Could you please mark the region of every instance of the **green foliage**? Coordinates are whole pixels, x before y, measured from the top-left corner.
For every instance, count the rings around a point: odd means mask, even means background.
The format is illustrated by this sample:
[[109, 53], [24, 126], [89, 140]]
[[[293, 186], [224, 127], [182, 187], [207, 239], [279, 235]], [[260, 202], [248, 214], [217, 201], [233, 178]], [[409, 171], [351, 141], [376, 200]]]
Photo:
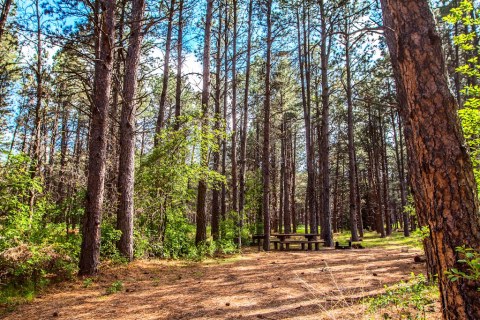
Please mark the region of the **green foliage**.
[[407, 198], [407, 203], [403, 209], [405, 213], [406, 213], [411, 217], [416, 217], [416, 213], [413, 196], [410, 193]]
[[[480, 189], [480, 86], [476, 85], [468, 85], [461, 91], [467, 99], [463, 107], [459, 112], [463, 130], [469, 149], [474, 169], [474, 173], [477, 185]], [[469, 78], [480, 78], [479, 47], [475, 45], [478, 35], [474, 32], [467, 32], [454, 37], [454, 42], [460, 49], [466, 53], [467, 59], [464, 65], [457, 68], [457, 72]], [[460, 29], [467, 30], [480, 25], [480, 18], [472, 0], [462, 0], [458, 7], [451, 9], [450, 14], [443, 18], [445, 22], [454, 25], [459, 25]]]
[[114, 282], [110, 285], [111, 286], [107, 288], [106, 293], [108, 295], [120, 292], [123, 290], [123, 282], [122, 282], [118, 280]]
[[84, 278], [83, 285], [86, 288], [90, 287], [93, 283], [93, 279], [91, 278], [86, 278], [85, 280]]
[[[58, 207], [50, 200], [49, 195], [44, 192], [41, 180], [33, 176], [30, 169], [32, 165], [30, 159], [23, 155], [9, 155], [8, 162], [0, 164], [0, 269], [1, 291], [8, 292], [14, 296], [3, 295], [1, 299], [4, 303], [8, 303], [18, 295], [30, 295], [50, 282], [63, 280], [71, 278], [76, 272], [77, 258], [80, 246], [80, 237], [75, 234], [67, 234], [65, 223], [55, 223], [50, 220], [58, 215]], [[8, 289], [15, 286], [16, 290]]]
[[428, 226], [422, 226], [422, 227], [418, 229], [413, 232], [413, 236], [421, 240], [422, 241], [430, 236], [430, 230]]
[[116, 244], [120, 239], [121, 235], [121, 231], [115, 228], [113, 222], [109, 222], [104, 220], [101, 225], [101, 241], [100, 252], [101, 256], [115, 260], [115, 261], [121, 259], [121, 257], [117, 249]]
[[368, 312], [382, 314], [383, 319], [426, 319], [426, 314], [432, 309], [432, 305], [438, 298], [438, 290], [436, 285], [429, 283], [425, 276], [421, 274], [416, 275], [412, 273], [411, 278], [408, 282], [401, 282], [391, 287], [385, 286], [386, 292], [383, 294], [373, 298], [367, 299], [363, 302], [369, 305]]
[[[463, 271], [456, 268], [453, 268], [446, 272], [449, 279], [453, 282], [457, 281], [461, 279], [476, 281], [480, 281], [480, 253], [471, 248], [467, 248], [464, 246], [460, 247], [457, 247], [456, 250], [463, 258], [457, 261], [464, 265], [466, 270]], [[480, 287], [476, 289], [480, 292]]]
[[185, 257], [194, 258], [210, 252], [211, 244], [201, 248], [196, 248], [194, 241], [195, 229], [187, 220], [187, 214], [193, 210], [192, 205], [196, 197], [195, 187], [200, 179], [206, 180], [209, 188], [220, 188], [226, 179], [221, 175], [198, 162], [198, 149], [200, 145], [214, 151], [219, 149], [218, 143], [223, 136], [222, 130], [218, 131], [212, 130], [202, 131], [200, 117], [185, 116], [178, 120], [181, 124], [179, 131], [169, 126], [158, 134], [159, 145], [142, 160], [137, 171], [136, 190], [136, 229], [143, 231], [135, 236], [137, 241], [135, 250], [137, 256], [143, 255], [173, 258]]

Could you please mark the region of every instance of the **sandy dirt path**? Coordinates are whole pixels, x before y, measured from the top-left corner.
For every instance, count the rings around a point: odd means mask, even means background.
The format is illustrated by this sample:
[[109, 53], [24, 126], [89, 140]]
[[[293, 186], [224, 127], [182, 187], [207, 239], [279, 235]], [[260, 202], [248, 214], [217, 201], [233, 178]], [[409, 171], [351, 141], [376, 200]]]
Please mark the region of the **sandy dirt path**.
[[[414, 250], [388, 249], [365, 249], [361, 250], [323, 250], [319, 252], [257, 252], [253, 251], [234, 258], [217, 259], [201, 263], [149, 260], [136, 261], [128, 266], [105, 268], [89, 287], [85, 288], [83, 281], [64, 283], [48, 290], [31, 303], [21, 306], [14, 312], [6, 315], [5, 319], [77, 319], [81, 320], [104, 319], [136, 319], [140, 320], [163, 319], [362, 319], [363, 307], [357, 303], [362, 297], [375, 295], [383, 291], [385, 286], [410, 278], [410, 272], [420, 273], [425, 271], [423, 264], [415, 264], [412, 259], [418, 252]], [[107, 295], [106, 290], [115, 281], [122, 281], [123, 289], [118, 293]]]

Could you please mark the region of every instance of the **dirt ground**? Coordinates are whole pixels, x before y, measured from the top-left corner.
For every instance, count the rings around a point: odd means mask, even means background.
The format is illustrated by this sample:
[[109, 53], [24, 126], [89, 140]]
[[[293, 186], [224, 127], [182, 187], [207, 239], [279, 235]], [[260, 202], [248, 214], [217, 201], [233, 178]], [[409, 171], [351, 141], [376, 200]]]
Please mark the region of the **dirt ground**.
[[[62, 284], [48, 290], [31, 303], [21, 306], [14, 312], [6, 315], [5, 319], [136, 319], [140, 320], [163, 319], [364, 319], [365, 307], [357, 303], [361, 298], [381, 293], [386, 285], [409, 279], [411, 272], [424, 272], [425, 265], [413, 263], [413, 257], [419, 252], [399, 249], [327, 250], [312, 252], [288, 251], [258, 252], [252, 249], [240, 256], [212, 260], [202, 263], [150, 260], [137, 261], [127, 266], [105, 268], [87, 289], [83, 280]], [[106, 290], [116, 281], [121, 281], [124, 288], [119, 292], [107, 295]]]

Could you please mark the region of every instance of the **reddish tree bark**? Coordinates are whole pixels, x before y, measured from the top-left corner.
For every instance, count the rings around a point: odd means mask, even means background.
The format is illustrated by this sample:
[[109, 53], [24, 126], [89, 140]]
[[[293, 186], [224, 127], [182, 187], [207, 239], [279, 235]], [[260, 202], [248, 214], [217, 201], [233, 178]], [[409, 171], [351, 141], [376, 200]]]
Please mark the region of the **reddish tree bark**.
[[137, 73], [141, 52], [143, 16], [144, 16], [145, 0], [133, 0], [130, 27], [130, 32], [125, 71], [123, 90], [123, 98], [120, 131], [120, 153], [121, 155], [119, 163], [119, 206], [117, 214], [117, 229], [122, 232], [120, 239], [117, 244], [120, 253], [129, 260], [133, 260], [133, 233], [134, 203], [135, 139], [136, 117], [136, 104], [135, 99], [137, 88]]
[[95, 65], [95, 71], [93, 103], [91, 114], [91, 121], [89, 143], [89, 157], [87, 190], [82, 242], [79, 265], [79, 275], [92, 275], [96, 274], [98, 270], [100, 251], [100, 228], [104, 193], [105, 171], [107, 122], [109, 107], [109, 100], [112, 80], [113, 58], [113, 49], [115, 29], [115, 0], [105, 0], [101, 2], [101, 9], [103, 17], [102, 22], [99, 43], [99, 59]]
[[433, 261], [437, 268], [443, 315], [443, 319], [480, 319], [480, 296], [477, 289], [480, 285], [480, 281], [468, 281], [461, 279], [455, 282], [450, 281], [445, 272], [452, 268], [467, 271], [465, 265], [457, 262], [459, 257], [454, 248], [464, 245], [480, 252], [480, 224], [477, 192], [471, 161], [465, 145], [457, 113], [457, 103], [449, 88], [445, 62], [442, 51], [442, 42], [435, 25], [435, 21], [427, 0], [381, 0], [385, 27], [385, 32], [396, 79], [398, 95], [405, 127], [405, 137], [408, 153], [410, 174], [416, 209], [420, 224], [427, 223], [430, 230], [430, 245], [426, 248], [428, 260]]

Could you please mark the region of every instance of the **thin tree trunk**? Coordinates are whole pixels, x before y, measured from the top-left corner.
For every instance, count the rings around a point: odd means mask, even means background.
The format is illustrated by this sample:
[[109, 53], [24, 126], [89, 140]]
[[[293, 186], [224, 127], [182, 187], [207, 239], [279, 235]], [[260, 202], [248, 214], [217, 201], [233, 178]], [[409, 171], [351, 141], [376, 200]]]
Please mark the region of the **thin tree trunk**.
[[[231, 115], [232, 119], [231, 148], [231, 173], [232, 193], [231, 197], [232, 201], [232, 210], [238, 213], [238, 188], [237, 165], [237, 117], [236, 113], [237, 95], [237, 77], [236, 73], [237, 51], [237, 0], [233, 0], [233, 20], [232, 59], [232, 88]], [[239, 241], [241, 242], [241, 237], [239, 237]], [[241, 246], [241, 243], [238, 244]]]
[[32, 177], [36, 176], [42, 164], [41, 157], [41, 115], [43, 92], [43, 65], [42, 60], [43, 50], [43, 46], [41, 34], [41, 16], [40, 9], [39, 0], [36, 0], [35, 2], [37, 29], [37, 53], [36, 51], [37, 56], [36, 67], [35, 71], [37, 83], [36, 90], [36, 101], [34, 115], [33, 139], [32, 158]]
[[251, 53], [252, 25], [253, 0], [250, 0], [248, 10], [248, 26], [246, 63], [244, 97], [242, 129], [241, 132], [240, 164], [239, 185], [240, 189], [239, 192], [239, 203], [240, 225], [240, 233], [243, 227], [245, 199], [246, 186], [245, 185], [245, 176], [247, 164], [246, 158], [247, 146], [248, 124], [248, 103], [250, 80]]
[[169, 68], [170, 57], [171, 49], [171, 44], [173, 25], [173, 18], [175, 10], [175, 4], [176, 0], [171, 0], [170, 3], [168, 17], [167, 35], [166, 39], [165, 50], [164, 65], [162, 79], [162, 88], [159, 105], [159, 113], [158, 113], [155, 131], [154, 146], [157, 146], [159, 142], [157, 134], [158, 135], [160, 131], [164, 127], [165, 123], [165, 119], [166, 99], [168, 90]]
[[348, 141], [349, 171], [349, 198], [350, 204], [349, 208], [351, 237], [352, 241], [359, 241], [357, 226], [358, 209], [356, 203], [357, 203], [356, 196], [355, 170], [356, 166], [355, 161], [355, 147], [353, 125], [353, 104], [352, 81], [351, 69], [350, 46], [350, 41], [348, 33], [348, 22], [345, 22], [345, 30], [346, 34], [345, 39], [346, 78], [347, 77], [346, 81], [347, 107], [348, 107], [347, 114], [348, 120], [347, 118], [348, 131], [347, 129]]
[[[210, 89], [210, 47], [213, 6], [214, 0], [207, 0], [207, 5], [205, 29], [203, 60], [203, 74], [202, 105], [202, 134], [207, 134], [209, 124], [208, 117], [208, 109]], [[195, 241], [197, 245], [206, 241], [206, 206], [207, 184], [204, 178], [199, 180], [196, 211], [196, 239]], [[201, 164], [204, 168], [208, 166], [208, 147], [206, 144], [205, 137], [202, 137], [200, 154]]]
[[[219, 26], [216, 46], [217, 46], [216, 58], [215, 81], [215, 115], [214, 113], [215, 123], [214, 128], [216, 131], [220, 131], [221, 117], [222, 117], [220, 105], [221, 99], [221, 77], [220, 75], [222, 63], [221, 45], [222, 41], [221, 37], [223, 16], [219, 13], [218, 18], [218, 22]], [[214, 188], [212, 191], [212, 210], [211, 233], [214, 241], [218, 241], [219, 237], [220, 215], [220, 192], [219, 188]], [[213, 154], [213, 170], [219, 173], [220, 167], [220, 150], [216, 150]], [[219, 145], [222, 139], [218, 138]], [[222, 8], [220, 5], [220, 13]]]
[[[297, 30], [298, 52], [300, 71], [300, 75], [302, 94], [302, 100], [305, 128], [305, 135], [307, 171], [307, 181], [306, 204], [306, 210], [305, 214], [309, 217], [310, 233], [317, 234], [317, 223], [315, 209], [314, 185], [315, 181], [313, 163], [313, 151], [311, 139], [312, 136], [311, 131], [311, 118], [310, 105], [308, 96], [310, 92], [307, 88], [309, 85], [309, 80], [305, 85], [305, 59], [306, 53], [302, 49], [301, 36], [300, 15], [298, 7], [297, 10]], [[303, 24], [305, 24], [305, 19], [303, 19]]]
[[270, 125], [271, 89], [270, 85], [272, 44], [273, 40], [272, 35], [272, 21], [271, 17], [273, 0], [266, 0], [267, 9], [267, 13], [266, 17], [267, 21], [267, 40], [266, 62], [265, 85], [264, 116], [263, 141], [262, 164], [263, 197], [262, 205], [263, 211], [264, 237], [263, 248], [266, 252], [270, 250], [270, 184]]
[[177, 51], [177, 70], [176, 79], [175, 102], [175, 121], [174, 126], [175, 130], [179, 130], [180, 126], [179, 118], [181, 114], [181, 107], [182, 73], [182, 69], [183, 61], [182, 57], [183, 43], [183, 10], [184, 0], [179, 0], [178, 28]]
[[[410, 236], [410, 229], [409, 216], [405, 209], [407, 204], [406, 197], [406, 185], [404, 169], [403, 162], [403, 143], [401, 148], [399, 148], [399, 144], [396, 126], [397, 126], [397, 122], [395, 119], [395, 114], [392, 108], [391, 113], [392, 125], [394, 137], [396, 162], [399, 180], [401, 207], [403, 222], [404, 236]], [[401, 135], [402, 127], [398, 121], [400, 135]], [[402, 139], [402, 137], [399, 138]]]

